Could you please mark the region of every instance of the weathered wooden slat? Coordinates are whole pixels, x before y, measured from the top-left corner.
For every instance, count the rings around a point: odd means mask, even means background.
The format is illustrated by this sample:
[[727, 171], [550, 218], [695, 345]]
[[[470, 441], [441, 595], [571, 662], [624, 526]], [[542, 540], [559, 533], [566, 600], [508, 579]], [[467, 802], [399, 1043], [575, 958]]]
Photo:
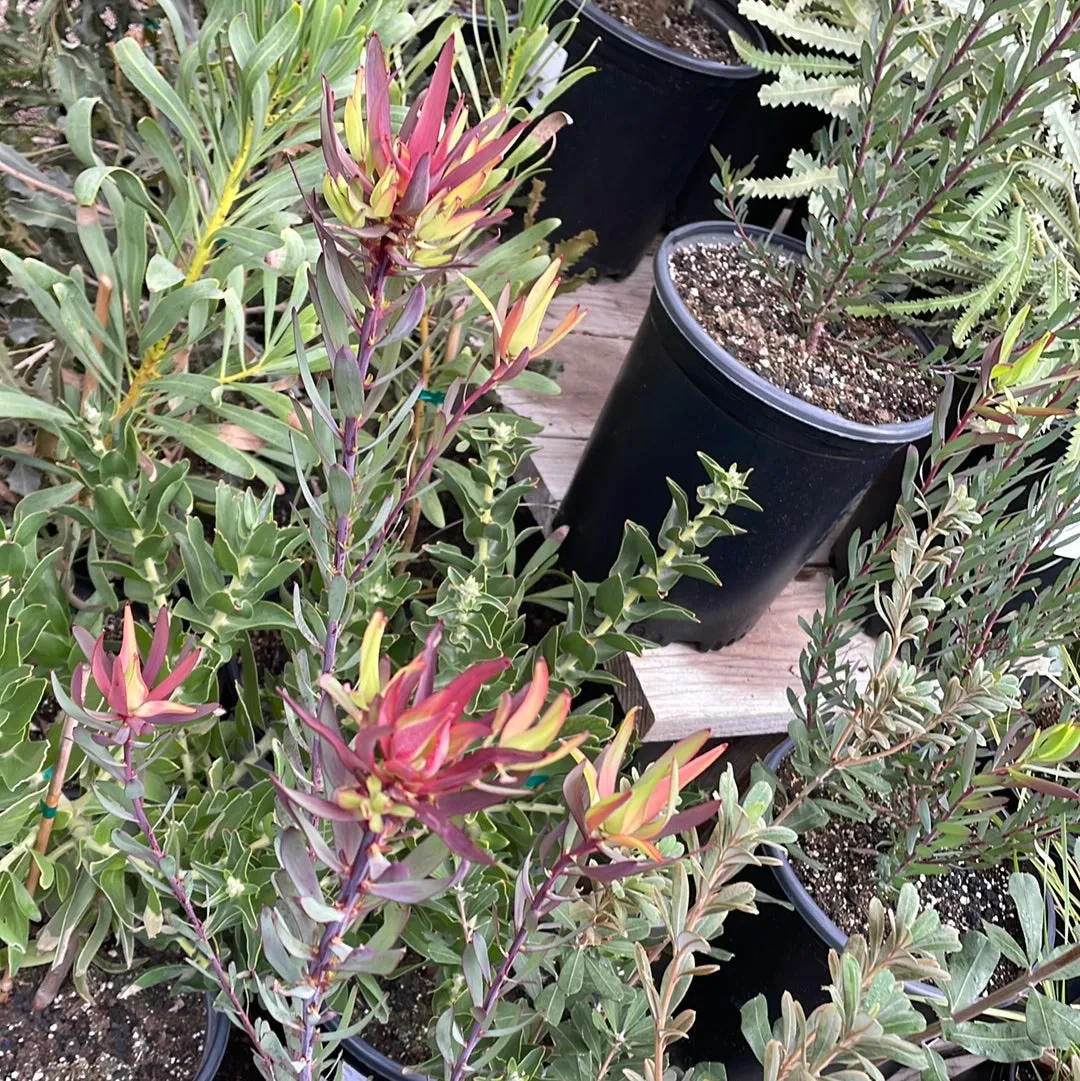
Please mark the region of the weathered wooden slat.
[[[799, 690], [798, 660], [806, 639], [797, 622], [813, 613], [822, 601], [827, 575], [824, 571], [807, 569], [784, 591], [745, 638], [718, 652], [706, 653], [680, 644], [647, 651], [642, 657], [619, 658], [612, 670], [625, 684], [618, 697], [624, 708], [637, 706], [642, 712], [639, 728], [646, 740], [672, 740], [708, 727], [716, 737], [785, 732], [791, 715], [787, 689]], [[858, 654], [873, 646], [869, 639], [860, 635], [852, 647]]]

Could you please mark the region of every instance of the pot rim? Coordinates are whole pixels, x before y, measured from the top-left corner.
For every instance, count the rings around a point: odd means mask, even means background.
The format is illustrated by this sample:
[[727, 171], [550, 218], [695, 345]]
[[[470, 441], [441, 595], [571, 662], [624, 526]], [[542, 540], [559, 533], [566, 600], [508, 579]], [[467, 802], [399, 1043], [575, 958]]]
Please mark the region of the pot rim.
[[432, 1081], [427, 1075], [419, 1072], [411, 1072], [394, 1060], [377, 1049], [360, 1035], [354, 1035], [341, 1040], [341, 1047], [344, 1054], [345, 1065], [355, 1071], [361, 1068], [386, 1081]]
[[[791, 418], [824, 432], [865, 443], [898, 445], [914, 442], [926, 436], [931, 430], [933, 413], [914, 421], [876, 425], [853, 421], [805, 401], [775, 386], [744, 365], [711, 338], [698, 323], [681, 298], [670, 275], [669, 260], [673, 252], [696, 242], [741, 243], [731, 222], [697, 222], [679, 227], [665, 237], [654, 257], [654, 290], [668, 316], [708, 362], [743, 390]], [[769, 244], [796, 253], [803, 252], [803, 244], [759, 226], [744, 225], [743, 229], [749, 234], [767, 239]], [[916, 334], [916, 339], [921, 346], [924, 340]]]
[[[659, 42], [637, 31], [587, 0], [569, 0], [579, 16], [583, 16], [609, 34], [653, 58], [696, 73], [738, 81], [751, 80], [760, 77], [760, 71], [746, 64], [725, 64], [695, 57]], [[724, 0], [704, 0], [705, 5], [714, 9], [730, 29], [737, 29], [743, 37], [748, 37], [757, 49], [766, 49], [766, 42], [759, 28], [743, 18]]]
[[[841, 952], [849, 938], [821, 908], [795, 873], [786, 851], [780, 847], [772, 847], [771, 855], [780, 861], [770, 868], [791, 904], [823, 942], [831, 948]], [[920, 981], [904, 981], [904, 987], [910, 995], [945, 1003], [946, 997], [939, 989]], [[780, 764], [793, 749], [793, 740], [788, 737], [766, 756], [764, 764], [774, 776]], [[1046, 890], [1046, 929], [1049, 940], [1053, 941], [1056, 928], [1056, 915], [1051, 894]]]
[[193, 1076], [193, 1081], [212, 1081], [217, 1075], [231, 1035], [231, 1022], [225, 1014], [214, 1007], [214, 994], [206, 992], [204, 996], [206, 1011], [206, 1033], [203, 1052]]

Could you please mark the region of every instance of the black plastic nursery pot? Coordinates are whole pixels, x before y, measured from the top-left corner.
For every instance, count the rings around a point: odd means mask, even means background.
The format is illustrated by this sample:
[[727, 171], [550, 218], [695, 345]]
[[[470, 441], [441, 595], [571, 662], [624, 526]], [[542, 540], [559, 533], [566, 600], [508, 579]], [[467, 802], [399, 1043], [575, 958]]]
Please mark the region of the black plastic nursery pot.
[[207, 1028], [202, 1057], [192, 1081], [214, 1081], [218, 1074], [230, 1038], [231, 1024], [226, 1015], [213, 1007], [213, 995], [206, 994]]
[[408, 1071], [396, 1062], [380, 1052], [360, 1037], [349, 1037], [341, 1042], [344, 1068], [343, 1081], [431, 1081], [423, 1075]]
[[[562, 565], [589, 581], [603, 580], [616, 557], [626, 519], [640, 524], [654, 537], [671, 503], [665, 479], [670, 477], [691, 495], [706, 478], [696, 453], [701, 450], [722, 465], [750, 469], [749, 494], [764, 508], [762, 513], [734, 510], [729, 520], [747, 530], [744, 535], [717, 540], [705, 553], [723, 588], [684, 577], [668, 598], [694, 612], [699, 622], [652, 621], [640, 630], [659, 642], [688, 642], [708, 650], [732, 643], [748, 631], [894, 455], [896, 450], [929, 432], [931, 417], [908, 423], [874, 426], [856, 423], [802, 401], [758, 377], [717, 344], [698, 326], [676, 291], [668, 269], [672, 251], [694, 243], [739, 244], [732, 225], [702, 222], [675, 231], [666, 238], [655, 258], [655, 284], [648, 310], [605, 404], [557, 516], [557, 523], [570, 526], [559, 555]], [[773, 237], [771, 242], [797, 254], [802, 247], [786, 237]], [[764, 238], [766, 231], [747, 228]]]
[[[660, 230], [676, 198], [724, 112], [742, 85], [758, 79], [754, 68], [699, 59], [645, 37], [588, 2], [578, 12], [579, 24], [567, 46], [568, 64], [584, 62], [598, 70], [573, 86], [556, 103], [574, 122], [559, 133], [547, 174], [540, 215], [561, 219], [555, 239], [570, 238], [586, 230], [594, 230], [598, 242], [575, 266], [575, 271], [592, 268], [601, 276], [624, 277], [633, 271]], [[697, 5], [714, 23], [735, 30], [758, 46], [764, 44], [759, 32], [718, 0], [697, 0]]]
[[[720, 194], [711, 182], [719, 170], [712, 152], [712, 147], [737, 170], [753, 163], [753, 176], [763, 178], [785, 174], [792, 149], [811, 151], [814, 136], [828, 121], [820, 111], [808, 106], [769, 107], [758, 101], [762, 78], [740, 82], [705, 148], [691, 170], [666, 223], [672, 229], [690, 223], [720, 219], [724, 216], [715, 204]], [[754, 199], [748, 201], [745, 221], [765, 227], [771, 227], [787, 204], [780, 199]], [[791, 200], [792, 212], [784, 234], [798, 238], [805, 237], [804, 219], [807, 213], [807, 199]]]
[[[830, 950], [842, 951], [848, 937], [812, 899], [782, 850], [773, 850], [778, 866], [751, 868], [739, 878], [753, 883], [757, 889], [759, 914], [732, 913], [726, 921], [718, 946], [734, 953], [714, 975], [695, 979], [682, 1006], [697, 1010], [697, 1020], [688, 1038], [671, 1048], [684, 1066], [702, 1062], [724, 1063], [729, 1081], [761, 1081], [761, 1068], [741, 1032], [741, 1007], [760, 993], [767, 997], [770, 1017], [779, 1016], [781, 997], [786, 990], [809, 1011], [828, 1000], [823, 988], [830, 982], [827, 959]], [[768, 755], [764, 763], [774, 774], [791, 750], [791, 740], [785, 740]], [[942, 999], [940, 991], [912, 980], [904, 985], [911, 995], [924, 999]], [[1053, 902], [1047, 895], [1047, 923], [1049, 939], [1053, 941], [1055, 922]], [[996, 1064], [988, 1064], [989, 1069], [978, 1076], [995, 1076]], [[761, 894], [779, 903], [764, 901]]]

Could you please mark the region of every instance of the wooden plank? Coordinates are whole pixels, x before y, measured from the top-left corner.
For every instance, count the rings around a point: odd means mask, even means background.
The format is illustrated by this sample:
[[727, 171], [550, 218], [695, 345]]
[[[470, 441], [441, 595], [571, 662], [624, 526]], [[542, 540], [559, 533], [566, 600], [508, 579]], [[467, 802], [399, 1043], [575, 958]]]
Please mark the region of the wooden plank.
[[[638, 730], [644, 740], [673, 740], [708, 726], [715, 737], [785, 732], [791, 713], [786, 691], [799, 689], [798, 660], [806, 639], [797, 622], [821, 606], [827, 575], [824, 571], [807, 569], [785, 589], [754, 628], [742, 640], [718, 652], [706, 653], [685, 645], [672, 645], [648, 651], [641, 657], [621, 657], [611, 669], [625, 683], [617, 695], [624, 708], [638, 707], [642, 712]], [[858, 656], [869, 658], [874, 642], [860, 633], [849, 648]]]

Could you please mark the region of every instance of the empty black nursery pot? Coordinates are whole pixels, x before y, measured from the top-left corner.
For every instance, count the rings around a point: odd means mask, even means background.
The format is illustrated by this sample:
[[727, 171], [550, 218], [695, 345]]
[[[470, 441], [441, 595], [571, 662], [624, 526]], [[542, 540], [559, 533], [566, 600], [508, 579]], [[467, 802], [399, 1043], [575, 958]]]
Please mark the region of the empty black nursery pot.
[[[699, 59], [643, 36], [589, 2], [580, 9], [578, 26], [567, 45], [568, 63], [580, 63], [595, 40], [597, 44], [585, 62], [598, 71], [577, 83], [558, 100], [558, 108], [571, 116], [574, 123], [560, 131], [545, 182], [541, 216], [561, 219], [555, 238], [562, 239], [592, 229], [598, 241], [574, 269], [594, 268], [600, 276], [624, 277], [634, 270], [661, 227], [687, 177], [707, 145], [718, 120], [741, 84], [757, 79], [756, 70], [744, 65], [726, 65]], [[736, 30], [757, 45], [764, 43], [759, 32], [718, 0], [697, 0], [697, 5], [713, 23]]]
[[[706, 478], [696, 454], [700, 449], [721, 464], [753, 469], [748, 492], [764, 509], [763, 513], [739, 510], [729, 516], [748, 533], [716, 541], [707, 551], [709, 562], [724, 584], [722, 589], [684, 577], [670, 597], [696, 614], [700, 622], [653, 621], [642, 631], [659, 642], [685, 641], [703, 648], [719, 648], [740, 638], [751, 628], [849, 508], [891, 459], [897, 447], [918, 439], [930, 429], [931, 417], [908, 423], [874, 426], [856, 423], [809, 404], [777, 388], [747, 369], [700, 328], [678, 295], [668, 269], [672, 251], [695, 243], [732, 244], [741, 242], [730, 224], [701, 223], [678, 229], [666, 238], [655, 258], [655, 284], [648, 310], [600, 415], [559, 512], [558, 521], [571, 527], [560, 553], [562, 564], [588, 580], [602, 580], [617, 555], [625, 520], [634, 520], [655, 536], [670, 503], [665, 478], [670, 477], [691, 495]], [[784, 236], [770, 242], [798, 254], [802, 247]], [[760, 237], [766, 230], [747, 228]]]

